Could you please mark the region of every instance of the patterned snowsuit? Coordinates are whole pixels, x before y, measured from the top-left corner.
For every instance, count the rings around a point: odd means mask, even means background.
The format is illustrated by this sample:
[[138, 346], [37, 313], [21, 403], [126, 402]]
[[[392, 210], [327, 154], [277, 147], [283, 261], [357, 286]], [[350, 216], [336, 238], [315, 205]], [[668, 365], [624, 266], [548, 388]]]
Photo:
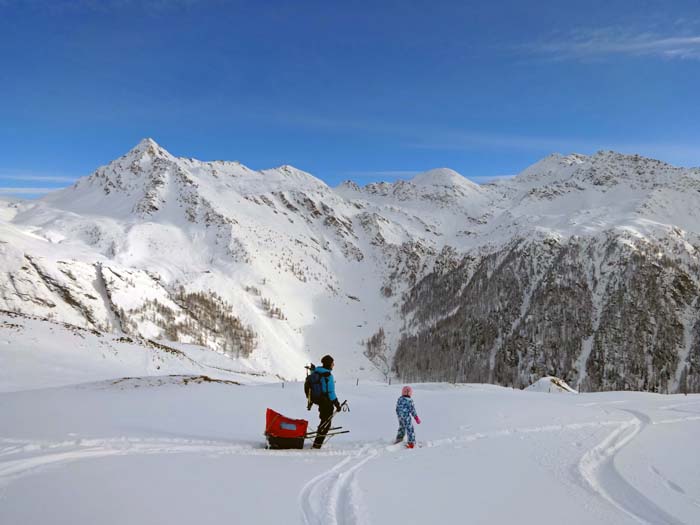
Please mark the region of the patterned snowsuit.
[[396, 440], [398, 442], [402, 441], [406, 433], [408, 433], [408, 443], [415, 444], [415, 435], [412, 420], [411, 418], [417, 416], [413, 401], [409, 396], [402, 396], [398, 398], [396, 406], [396, 411], [399, 423], [399, 428], [397, 433]]

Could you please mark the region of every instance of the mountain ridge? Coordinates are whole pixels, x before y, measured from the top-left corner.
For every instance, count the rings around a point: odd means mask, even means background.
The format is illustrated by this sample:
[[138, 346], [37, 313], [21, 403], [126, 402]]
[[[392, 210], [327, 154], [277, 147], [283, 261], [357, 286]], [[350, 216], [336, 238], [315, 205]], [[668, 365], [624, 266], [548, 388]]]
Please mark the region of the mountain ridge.
[[[304, 363], [332, 350], [347, 365], [341, 375], [383, 378], [393, 373], [417, 379], [468, 380], [475, 378], [523, 386], [535, 372], [551, 373], [576, 386], [594, 389], [620, 386], [600, 374], [607, 360], [621, 366], [606, 344], [589, 339], [607, 329], [596, 320], [616, 310], [609, 303], [619, 292], [612, 283], [632, 281], [634, 272], [654, 272], [654, 258], [666, 265], [669, 278], [686, 282], [680, 303], [671, 296], [663, 322], [680, 323], [682, 331], [659, 342], [652, 338], [644, 348], [645, 356], [664, 344], [668, 370], [640, 376], [639, 388], [679, 390], [684, 365], [693, 385], [696, 375], [695, 332], [700, 330], [695, 313], [700, 216], [693, 203], [700, 191], [700, 170], [679, 168], [644, 157], [602, 151], [591, 156], [554, 154], [530, 166], [513, 178], [479, 186], [446, 167], [430, 170], [405, 181], [359, 185], [350, 181], [332, 189], [315, 176], [288, 165], [257, 172], [237, 162], [195, 160], [174, 156], [151, 139], [144, 139], [127, 153], [71, 186], [36, 201], [4, 205], [0, 226], [4, 291], [0, 308], [56, 318], [87, 327], [202, 344], [228, 355], [244, 369], [299, 378]], [[577, 329], [565, 359], [550, 360], [546, 370], [528, 365], [552, 339], [539, 340], [526, 318], [544, 313], [548, 292], [559, 298], [549, 308], [564, 307], [572, 290], [550, 285], [560, 268], [567, 268], [590, 307], [578, 321], [589, 328]], [[438, 366], [426, 373], [411, 367], [422, 362], [405, 344], [417, 336], [426, 349], [443, 338], [433, 327], [455, 317], [462, 320], [446, 346], [460, 348], [479, 330], [492, 330], [492, 336], [475, 340], [474, 353], [431, 359], [474, 372], [454, 374]], [[487, 299], [488, 293], [505, 294], [516, 307], [503, 321], [478, 325], [500, 302]], [[422, 289], [426, 282], [440, 291], [447, 309], [434, 307]], [[241, 329], [222, 338], [220, 324], [227, 316], [238, 319]], [[608, 251], [628, 262], [642, 256], [644, 264], [611, 266]], [[512, 338], [515, 329], [533, 338], [524, 346]], [[649, 293], [677, 293], [646, 283]], [[188, 312], [185, 301], [201, 301], [196, 313]], [[513, 273], [507, 287], [499, 283], [503, 272]], [[243, 333], [255, 335], [255, 348], [241, 338]], [[425, 307], [442, 313], [439, 318], [421, 313]], [[473, 309], [460, 301], [475, 302], [487, 310]]]

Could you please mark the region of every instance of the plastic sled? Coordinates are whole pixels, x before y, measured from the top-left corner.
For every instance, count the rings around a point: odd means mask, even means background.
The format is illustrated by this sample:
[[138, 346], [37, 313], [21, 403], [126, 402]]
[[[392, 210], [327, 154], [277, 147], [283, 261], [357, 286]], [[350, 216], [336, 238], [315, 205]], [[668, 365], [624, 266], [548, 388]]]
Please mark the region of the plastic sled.
[[308, 421], [301, 419], [294, 419], [288, 418], [272, 409], [268, 408], [266, 412], [266, 418], [265, 435], [267, 439], [267, 448], [274, 449], [302, 449], [304, 446], [304, 441], [307, 435]]

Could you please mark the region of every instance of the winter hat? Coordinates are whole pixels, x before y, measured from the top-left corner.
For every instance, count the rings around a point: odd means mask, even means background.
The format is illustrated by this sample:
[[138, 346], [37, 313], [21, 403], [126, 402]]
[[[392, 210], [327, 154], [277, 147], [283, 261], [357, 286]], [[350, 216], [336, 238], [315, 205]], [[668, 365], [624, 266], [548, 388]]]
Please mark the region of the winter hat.
[[413, 390], [411, 386], [404, 386], [401, 392], [402, 396], [412, 397]]
[[333, 357], [329, 355], [325, 355], [321, 360], [323, 367], [328, 368], [334, 363], [334, 361]]

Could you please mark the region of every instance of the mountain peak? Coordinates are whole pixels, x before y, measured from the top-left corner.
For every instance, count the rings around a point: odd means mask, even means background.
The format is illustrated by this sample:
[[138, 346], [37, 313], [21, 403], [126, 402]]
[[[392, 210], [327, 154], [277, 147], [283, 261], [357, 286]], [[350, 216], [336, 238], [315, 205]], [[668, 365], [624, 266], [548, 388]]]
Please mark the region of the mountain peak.
[[416, 175], [409, 181], [416, 186], [443, 186], [452, 187], [457, 186], [462, 187], [467, 186], [471, 187], [478, 186], [457, 172], [449, 168], [436, 168]]
[[262, 175], [267, 189], [277, 191], [297, 190], [326, 191], [329, 189], [326, 183], [309, 173], [290, 165], [283, 165], [275, 168], [262, 170], [257, 173]]
[[[578, 154], [563, 155], [557, 154], [547, 156], [524, 170], [509, 183], [529, 192], [536, 188], [552, 187], [558, 185], [581, 188], [591, 186], [603, 191], [622, 184], [636, 190], [643, 189], [650, 190], [663, 184], [669, 188], [695, 187], [700, 171], [690, 168], [680, 168], [661, 161], [636, 154], [629, 154], [608, 150], [601, 150], [589, 156]], [[552, 193], [547, 189], [546, 194]]]
[[141, 140], [136, 147], [139, 148], [153, 147], [157, 148], [160, 147], [158, 143], [153, 139], [149, 137], [146, 137]]
[[360, 186], [355, 182], [349, 179], [344, 181], [335, 189], [339, 189], [341, 190], [345, 189], [356, 192], [360, 192], [361, 190]]
[[151, 158], [162, 157], [171, 157], [170, 153], [159, 145], [154, 139], [148, 137], [143, 139], [125, 155], [125, 157], [132, 158], [136, 158], [140, 159], [147, 156]]
[[526, 182], [545, 181], [551, 179], [569, 175], [590, 157], [576, 153], [572, 153], [568, 155], [563, 155], [556, 152], [545, 157], [528, 167], [515, 177], [515, 180], [520, 182], [524, 181]]
[[436, 168], [418, 174], [409, 181], [417, 187], [427, 188], [459, 189], [456, 191], [471, 193], [475, 191], [479, 191], [479, 185], [471, 181], [462, 175], [449, 168]]

